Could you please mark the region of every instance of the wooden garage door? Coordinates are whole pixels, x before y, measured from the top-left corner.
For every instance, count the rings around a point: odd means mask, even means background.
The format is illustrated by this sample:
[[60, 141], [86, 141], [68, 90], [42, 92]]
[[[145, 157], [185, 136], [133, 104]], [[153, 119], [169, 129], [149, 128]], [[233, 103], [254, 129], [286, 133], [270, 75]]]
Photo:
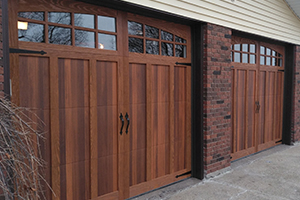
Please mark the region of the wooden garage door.
[[233, 37], [232, 42], [232, 99], [233, 105], [232, 110], [233, 116], [232, 155], [232, 160], [260, 151], [273, 146], [281, 142], [282, 136], [283, 95], [284, 77], [284, 47], [267, 43], [255, 41], [243, 38]]
[[[10, 24], [19, 24], [19, 29], [15, 26], [10, 26], [10, 48], [27, 50], [16, 54], [11, 54], [12, 99], [17, 104], [34, 110], [45, 123], [46, 140], [43, 149], [43, 156], [47, 162], [46, 176], [56, 194], [52, 194], [48, 189], [46, 193], [47, 199], [125, 199], [187, 177], [176, 178], [176, 176], [191, 170], [191, 67], [187, 65], [176, 65], [175, 63], [191, 63], [190, 27], [122, 12], [69, 0], [50, 2], [42, 0], [12, 0], [9, 5], [10, 13]], [[42, 49], [46, 54], [39, 54]]]

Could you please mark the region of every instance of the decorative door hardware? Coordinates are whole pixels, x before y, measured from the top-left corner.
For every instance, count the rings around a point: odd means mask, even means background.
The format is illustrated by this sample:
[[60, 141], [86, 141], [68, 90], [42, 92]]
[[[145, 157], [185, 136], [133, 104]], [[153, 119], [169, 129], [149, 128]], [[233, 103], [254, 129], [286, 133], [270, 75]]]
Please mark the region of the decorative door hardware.
[[122, 123], [120, 133], [121, 136], [122, 134], [122, 133], [124, 125], [124, 121], [122, 113], [121, 112], [119, 118], [121, 119]]
[[128, 129], [130, 124], [130, 121], [128, 113], [126, 111], [126, 113], [125, 117], [127, 121], [127, 125], [126, 129], [125, 133], [126, 131], [126, 135], [128, 133]]
[[255, 102], [256, 106], [256, 113], [259, 113], [260, 107], [259, 101], [257, 101]]
[[19, 53], [34, 54], [42, 54], [40, 55], [48, 54], [46, 52], [42, 50], [43, 51], [37, 51], [22, 49], [9, 48], [9, 53]]
[[191, 63], [181, 63], [177, 62], [174, 64], [178, 65], [182, 65], [191, 66]]

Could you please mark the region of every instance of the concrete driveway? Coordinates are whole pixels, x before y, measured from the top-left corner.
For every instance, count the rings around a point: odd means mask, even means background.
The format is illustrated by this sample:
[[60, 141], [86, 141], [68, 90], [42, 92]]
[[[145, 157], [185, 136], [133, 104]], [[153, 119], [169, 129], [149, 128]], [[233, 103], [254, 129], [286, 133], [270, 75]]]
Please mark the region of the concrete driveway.
[[239, 160], [232, 163], [231, 168], [228, 168], [201, 181], [191, 178], [185, 180], [169, 186], [143, 195], [132, 199], [139, 200], [143, 200], [147, 199], [152, 200], [158, 199], [171, 200], [221, 200], [225, 199], [240, 200], [292, 200], [290, 199], [300, 200], [300, 142], [292, 146], [280, 145], [248, 157]]

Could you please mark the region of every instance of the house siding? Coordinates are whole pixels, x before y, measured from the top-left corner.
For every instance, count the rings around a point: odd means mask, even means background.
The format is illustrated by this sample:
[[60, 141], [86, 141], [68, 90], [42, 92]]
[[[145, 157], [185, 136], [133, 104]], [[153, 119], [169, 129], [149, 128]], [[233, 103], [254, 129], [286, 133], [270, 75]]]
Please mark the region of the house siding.
[[300, 21], [291, 10], [284, 0], [263, 0], [265, 1], [257, 0], [122, 0], [124, 1], [148, 7], [182, 16], [200, 21], [207, 22], [241, 31], [290, 43], [296, 44], [300, 44], [300, 39], [299, 35], [300, 29]]

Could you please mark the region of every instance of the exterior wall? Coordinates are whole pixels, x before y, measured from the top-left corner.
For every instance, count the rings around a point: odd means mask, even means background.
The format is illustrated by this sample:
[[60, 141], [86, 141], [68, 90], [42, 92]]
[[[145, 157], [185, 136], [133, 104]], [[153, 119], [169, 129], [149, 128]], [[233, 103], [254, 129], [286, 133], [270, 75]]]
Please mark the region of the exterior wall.
[[3, 58], [3, 45], [2, 28], [2, 0], [0, 0], [0, 20], [1, 18], [0, 23], [0, 98], [4, 96], [4, 75]]
[[246, 32], [295, 44], [300, 44], [300, 39], [299, 35], [300, 29], [300, 21], [288, 6], [284, 0], [205, 0], [122, 0], [124, 1], [168, 12], [190, 18], [219, 25]]
[[204, 131], [204, 165], [205, 174], [208, 174], [226, 167], [230, 166], [231, 138], [231, 85], [232, 78], [231, 77], [230, 63], [231, 63], [230, 57], [231, 53], [231, 29], [225, 28], [217, 25], [207, 24], [204, 29], [204, 70], [203, 74], [204, 94], [204, 125], [203, 123]]
[[300, 73], [300, 46], [298, 46], [296, 47], [295, 58], [295, 68], [294, 89], [294, 93], [293, 102], [294, 100], [293, 108], [292, 125], [292, 143], [295, 142], [300, 141], [300, 77], [298, 73]]

